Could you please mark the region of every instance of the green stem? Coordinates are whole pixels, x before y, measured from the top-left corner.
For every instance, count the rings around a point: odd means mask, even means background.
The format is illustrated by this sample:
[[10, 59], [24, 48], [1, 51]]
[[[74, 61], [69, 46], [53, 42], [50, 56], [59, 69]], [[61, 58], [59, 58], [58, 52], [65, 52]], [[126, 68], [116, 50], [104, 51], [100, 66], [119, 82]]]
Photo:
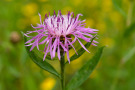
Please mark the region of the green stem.
[[110, 90], [115, 90], [116, 88], [117, 83], [119, 79], [119, 75], [124, 63], [121, 61], [123, 60], [121, 60], [117, 68], [116, 75], [116, 76], [113, 81], [111, 86]]
[[61, 53], [61, 55], [60, 65], [61, 69], [61, 84], [62, 90], [65, 90], [65, 81], [64, 72], [65, 64], [64, 53]]
[[[118, 84], [119, 76], [120, 72], [122, 68], [125, 63], [125, 60], [123, 59], [121, 59], [117, 69], [116, 76], [113, 81], [111, 86], [110, 90], [115, 90], [116, 88], [117, 82]], [[134, 3], [133, 0], [130, 0], [130, 3], [127, 17], [127, 27], [130, 26], [132, 18], [133, 8]], [[123, 47], [121, 47], [122, 49], [123, 51]]]
[[132, 18], [133, 8], [134, 2], [131, 0], [130, 3], [128, 12], [127, 19], [127, 25], [128, 27], [131, 23]]

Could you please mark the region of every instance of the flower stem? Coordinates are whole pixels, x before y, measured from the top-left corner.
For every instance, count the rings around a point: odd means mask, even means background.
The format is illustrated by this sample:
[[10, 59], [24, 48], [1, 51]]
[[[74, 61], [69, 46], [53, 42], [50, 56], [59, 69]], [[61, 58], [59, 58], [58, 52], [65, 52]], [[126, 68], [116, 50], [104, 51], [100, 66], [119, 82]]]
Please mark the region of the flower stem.
[[65, 63], [64, 54], [62, 52], [61, 55], [60, 65], [61, 69], [61, 84], [62, 90], [65, 90], [65, 82], [64, 71]]
[[131, 23], [132, 19], [133, 8], [134, 2], [131, 0], [130, 0], [129, 11], [128, 9], [127, 21], [127, 25], [128, 27]]

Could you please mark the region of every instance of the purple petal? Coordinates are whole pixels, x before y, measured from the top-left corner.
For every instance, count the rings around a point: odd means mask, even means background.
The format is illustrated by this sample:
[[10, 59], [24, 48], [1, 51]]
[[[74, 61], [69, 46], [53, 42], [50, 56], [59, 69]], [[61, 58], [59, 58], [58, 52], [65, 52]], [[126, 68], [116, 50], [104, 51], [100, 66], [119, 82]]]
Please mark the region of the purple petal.
[[53, 44], [53, 48], [54, 46], [53, 51], [53, 57], [55, 57], [55, 55], [57, 44], [57, 38], [56, 38]]
[[60, 60], [61, 56], [60, 55], [60, 49], [59, 42], [59, 38], [58, 40], [58, 51], [57, 52], [59, 60]]
[[69, 45], [71, 45], [75, 51], [77, 55], [78, 55], [78, 54], [74, 47], [70, 41], [68, 41]]
[[45, 52], [43, 60], [44, 61], [49, 50], [49, 44]]
[[90, 53], [80, 41], [78, 38], [77, 39], [81, 45], [86, 51]]

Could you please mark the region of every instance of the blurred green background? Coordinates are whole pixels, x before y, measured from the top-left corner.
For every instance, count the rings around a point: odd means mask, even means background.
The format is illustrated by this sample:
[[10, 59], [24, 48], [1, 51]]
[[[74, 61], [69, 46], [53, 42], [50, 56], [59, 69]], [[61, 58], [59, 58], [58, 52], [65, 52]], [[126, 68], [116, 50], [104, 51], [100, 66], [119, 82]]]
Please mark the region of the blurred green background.
[[[79, 19], [86, 19], [86, 25], [91, 27], [99, 30], [98, 34], [99, 42], [98, 47], [91, 46], [89, 50], [91, 54], [87, 53], [87, 52], [78, 59], [70, 64], [66, 66], [66, 84], [75, 72], [96, 52], [97, 48], [104, 45], [108, 46], [104, 50], [102, 57], [97, 67], [87, 81], [75, 90], [134, 90], [135, 86], [135, 44], [135, 4], [134, 0], [0, 0], [0, 90], [60, 90], [60, 83], [58, 79], [52, 75], [45, 71], [44, 71], [34, 64], [26, 52], [24, 45], [23, 38], [20, 31], [27, 32], [25, 31], [35, 30], [31, 28], [31, 24], [36, 25], [39, 21], [38, 12], [41, 13], [43, 19], [45, 14], [49, 12], [53, 15], [53, 10], [61, 10], [64, 15], [68, 11], [72, 11], [76, 14], [81, 13], [84, 15]], [[56, 68], [59, 72], [59, 61], [49, 61]], [[71, 49], [70, 55], [74, 54]]]

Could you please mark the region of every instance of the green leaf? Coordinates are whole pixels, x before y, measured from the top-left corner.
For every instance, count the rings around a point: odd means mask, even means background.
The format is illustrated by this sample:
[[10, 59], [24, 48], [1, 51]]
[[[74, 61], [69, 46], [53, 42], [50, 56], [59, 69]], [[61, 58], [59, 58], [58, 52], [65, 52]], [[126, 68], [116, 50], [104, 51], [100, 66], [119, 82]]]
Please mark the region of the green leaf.
[[118, 10], [126, 19], [127, 16], [125, 12], [120, 5], [122, 2], [121, 0], [112, 0], [112, 2], [116, 10]]
[[[28, 54], [34, 63], [36, 64], [41, 68], [53, 74], [53, 75], [57, 75], [55, 76], [60, 77], [59, 73], [54, 69], [54, 67], [45, 60], [44, 62], [43, 59], [36, 55], [33, 51], [29, 51], [30, 49], [30, 47], [28, 46], [24, 47], [26, 48]], [[27, 37], [25, 35], [24, 37], [24, 41], [26, 42], [27, 41]]]
[[[70, 57], [70, 62], [80, 57], [86, 50], [83, 49], [85, 48], [81, 48], [77, 51], [78, 55], [76, 53]], [[85, 46], [87, 48], [89, 48], [93, 41], [95, 37], [91, 39], [91, 42], [86, 43]], [[65, 64], [67, 64], [69, 62], [67, 61]]]
[[135, 29], [135, 22], [133, 23], [126, 29], [124, 33], [124, 37], [126, 37], [130, 35]]
[[52, 56], [48, 55], [47, 54], [46, 59], [51, 61], [58, 60], [57, 56], [56, 58], [55, 56], [52, 60], [51, 57]]
[[93, 57], [92, 59], [88, 60], [86, 64], [78, 71], [76, 73], [67, 85], [66, 90], [75, 90], [75, 88], [76, 88], [82, 84], [85, 80], [87, 80], [94, 69], [97, 65], [99, 61], [102, 54], [102, 53], [104, 46], [100, 48], [99, 48], [97, 52]]
[[131, 48], [130, 47], [130, 51], [129, 49], [128, 51], [124, 56], [122, 60], [124, 64], [125, 63], [132, 57], [133, 57], [133, 56], [135, 53], [135, 46]]

